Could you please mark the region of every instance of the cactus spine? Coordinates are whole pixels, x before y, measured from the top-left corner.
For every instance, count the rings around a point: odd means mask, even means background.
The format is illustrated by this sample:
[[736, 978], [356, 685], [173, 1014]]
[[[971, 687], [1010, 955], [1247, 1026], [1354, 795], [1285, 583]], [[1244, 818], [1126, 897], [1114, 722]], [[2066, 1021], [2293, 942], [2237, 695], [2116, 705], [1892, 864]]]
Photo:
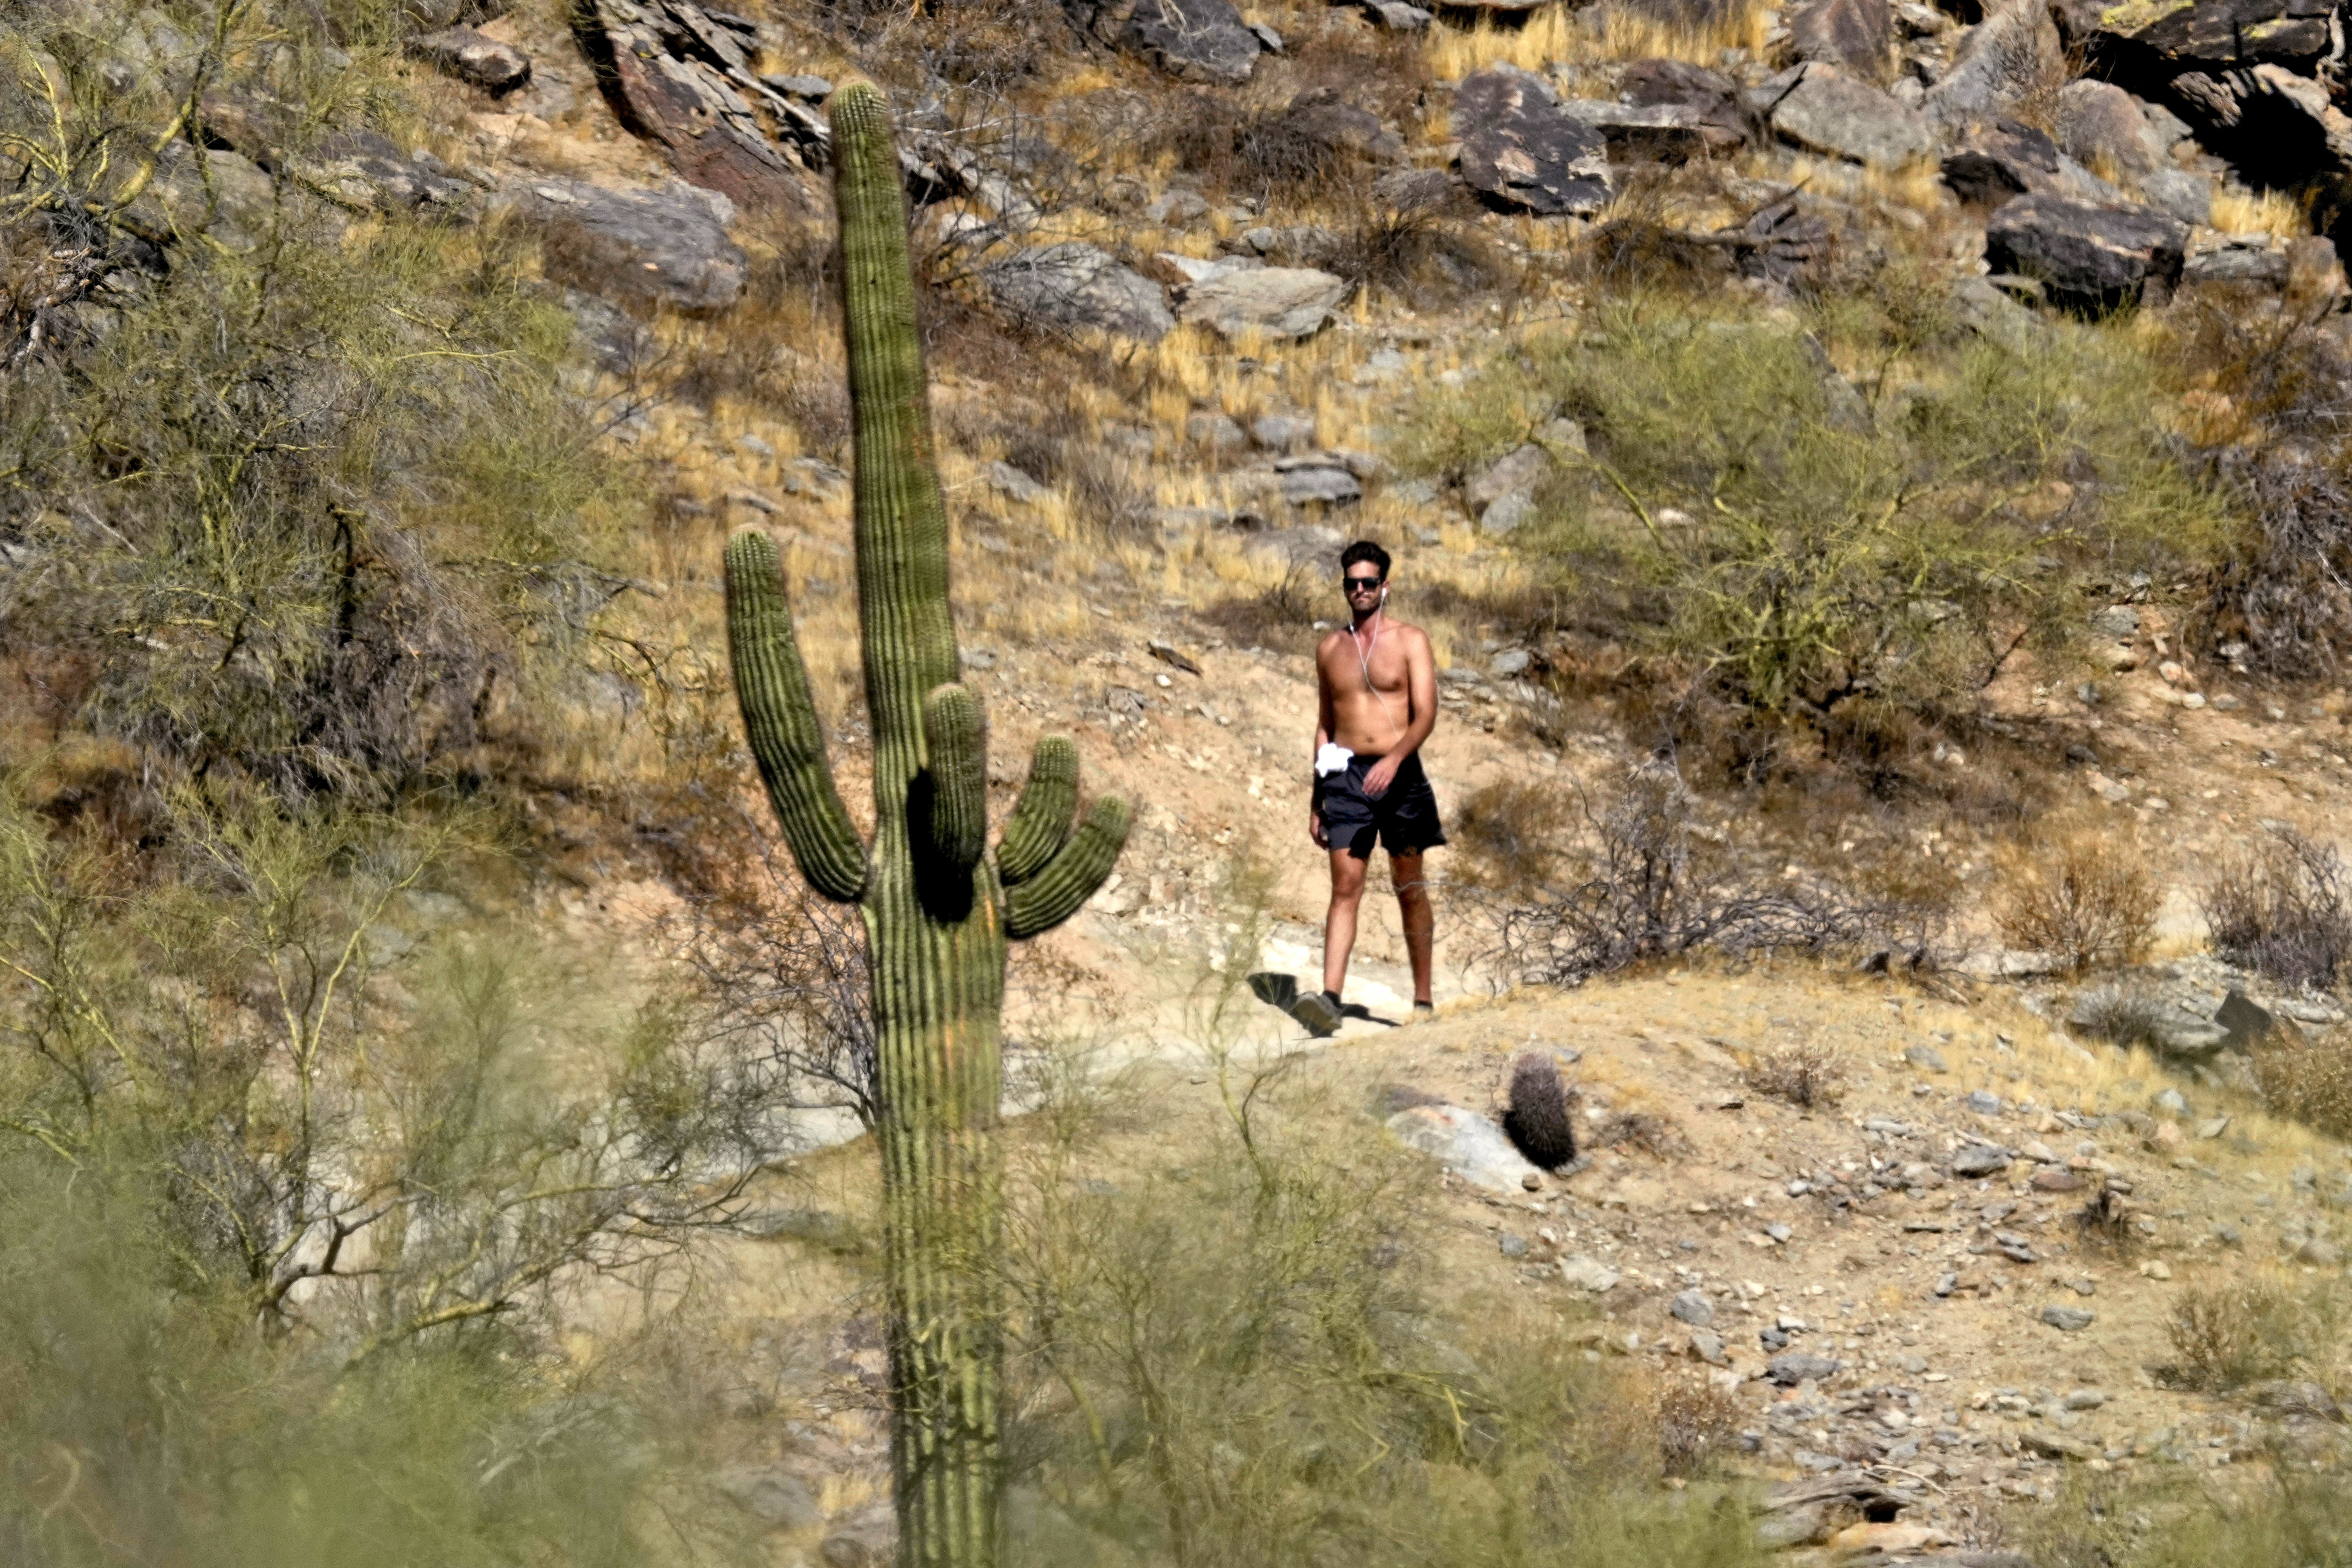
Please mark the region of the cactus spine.
[[782, 830], [808, 883], [825, 898], [859, 903], [869, 937], [878, 1047], [898, 1560], [904, 1568], [992, 1568], [998, 1559], [1001, 1175], [994, 1137], [1001, 1099], [1000, 1017], [1007, 940], [1035, 936], [1070, 917], [1108, 874], [1127, 835], [1129, 808], [1118, 797], [1100, 797], [1074, 834], [1078, 755], [1066, 737], [1043, 739], [995, 855], [986, 853], [985, 721], [977, 695], [961, 682], [948, 595], [948, 527], [935, 462], [908, 258], [907, 212], [887, 108], [872, 85], [846, 85], [830, 101], [855, 442], [855, 540], [866, 696], [873, 724], [876, 836], [863, 845], [832, 782], [772, 541], [749, 530], [730, 542], [725, 568], [732, 672], [749, 740]]

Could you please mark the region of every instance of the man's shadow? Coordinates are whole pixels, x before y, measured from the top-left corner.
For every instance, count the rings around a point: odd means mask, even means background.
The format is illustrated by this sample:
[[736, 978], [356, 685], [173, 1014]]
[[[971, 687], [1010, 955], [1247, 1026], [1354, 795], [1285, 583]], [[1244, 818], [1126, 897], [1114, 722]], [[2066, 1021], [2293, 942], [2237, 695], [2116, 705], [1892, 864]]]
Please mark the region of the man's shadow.
[[[1247, 984], [1257, 999], [1280, 1011], [1291, 1014], [1299, 995], [1298, 983], [1293, 974], [1258, 971], [1247, 976]], [[1342, 1018], [1365, 1020], [1391, 1027], [1402, 1026], [1400, 1021], [1373, 1014], [1362, 1004], [1342, 1004], [1339, 1011]]]

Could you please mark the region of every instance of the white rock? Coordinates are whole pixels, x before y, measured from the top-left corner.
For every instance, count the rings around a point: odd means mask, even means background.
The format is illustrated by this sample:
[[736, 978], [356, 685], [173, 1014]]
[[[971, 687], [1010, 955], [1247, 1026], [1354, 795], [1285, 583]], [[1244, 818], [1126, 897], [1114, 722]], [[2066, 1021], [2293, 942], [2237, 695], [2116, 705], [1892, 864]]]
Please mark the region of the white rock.
[[1205, 324], [1229, 339], [1255, 333], [1296, 340], [1312, 335], [1330, 321], [1349, 287], [1342, 279], [1313, 268], [1266, 268], [1221, 272], [1190, 285], [1179, 312], [1180, 320]]
[[1403, 1142], [1438, 1160], [1448, 1171], [1489, 1192], [1514, 1194], [1523, 1193], [1523, 1177], [1542, 1173], [1513, 1147], [1499, 1127], [1483, 1116], [1457, 1106], [1439, 1104], [1412, 1107], [1388, 1119], [1387, 1125]]

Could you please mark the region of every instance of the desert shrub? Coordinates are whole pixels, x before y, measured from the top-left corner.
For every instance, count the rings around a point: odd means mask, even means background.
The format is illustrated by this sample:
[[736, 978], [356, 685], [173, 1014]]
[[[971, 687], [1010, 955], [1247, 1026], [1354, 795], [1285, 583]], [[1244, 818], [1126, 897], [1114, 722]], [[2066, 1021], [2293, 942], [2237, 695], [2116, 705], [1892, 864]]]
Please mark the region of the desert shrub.
[[1465, 890], [1484, 927], [1488, 958], [1504, 973], [1532, 984], [1570, 984], [1641, 963], [1706, 950], [1739, 957], [1769, 951], [1818, 951], [1857, 942], [1899, 916], [1822, 877], [1783, 877], [1779, 859], [1768, 868], [1698, 830], [1694, 800], [1673, 765], [1655, 761], [1633, 769], [1604, 800], [1581, 799], [1581, 822], [1573, 837], [1555, 850], [1555, 873], [1534, 884], [1503, 891]]
[[[1578, 600], [1617, 615], [1619, 637], [1754, 712], [1816, 719], [1858, 699], [1927, 712], [1963, 710], [2021, 646], [2058, 647], [2072, 616], [2068, 571], [2206, 560], [2233, 527], [2224, 498], [2187, 468], [2161, 437], [2147, 357], [2121, 332], [2087, 331], [2058, 347], [2022, 355], [1943, 334], [1930, 313], [1823, 304], [1789, 324], [1714, 319], [1702, 303], [1640, 295], [1612, 306], [1582, 332], [1540, 337], [1491, 363], [1465, 389], [1431, 391], [1400, 460], [1413, 471], [1457, 479], [1526, 440], [1549, 440], [1561, 469], [1538, 525], [1514, 536]], [[1865, 362], [1901, 356], [1933, 376], [1894, 388], [1856, 384], [1835, 373], [1833, 345]], [[1584, 453], [1547, 433], [1560, 415], [1582, 425]]]
[[2255, 1438], [2249, 1462], [2230, 1467], [2248, 1473], [2235, 1485], [2217, 1486], [2181, 1467], [2137, 1468], [2128, 1477], [2090, 1478], [2095, 1484], [2072, 1483], [2056, 1503], [2014, 1515], [2007, 1543], [2045, 1568], [2201, 1568], [2225, 1563], [2246, 1568], [2298, 1568], [2340, 1561], [2352, 1547], [2352, 1502], [2333, 1463], [2314, 1460], [2294, 1441]]
[[2352, 1137], [2352, 1039], [2341, 1028], [2306, 1037], [2294, 1025], [2280, 1025], [2252, 1047], [2252, 1069], [2265, 1104], [2276, 1114], [2292, 1119], [2336, 1138]]
[[814, 895], [771, 836], [761, 835], [748, 853], [755, 863], [752, 872], [712, 889], [667, 923], [667, 934], [678, 960], [695, 975], [696, 1026], [779, 1076], [782, 1096], [793, 1109], [847, 1111], [868, 1129], [878, 1118], [876, 1039], [868, 948], [863, 921], [856, 907], [831, 903]]
[[1605, 1149], [1630, 1148], [1663, 1162], [1686, 1152], [1689, 1146], [1672, 1120], [1663, 1115], [1638, 1110], [1611, 1110], [1591, 1123], [1589, 1141], [1592, 1147]]
[[2286, 1373], [2308, 1352], [2309, 1319], [2304, 1305], [2279, 1285], [2264, 1279], [2240, 1278], [2186, 1288], [2178, 1292], [2165, 1329], [2177, 1362], [2158, 1371], [2166, 1380], [2180, 1386], [2218, 1391]]
[[1735, 1398], [1713, 1384], [1690, 1376], [1670, 1376], [1661, 1380], [1652, 1400], [1662, 1468], [1668, 1477], [1688, 1477], [1701, 1472], [1711, 1459], [1727, 1447], [1743, 1425], [1747, 1415]]
[[786, 1148], [776, 1073], [736, 1039], [689, 1036], [665, 996], [630, 1004], [511, 936], [492, 944], [421, 912], [418, 900], [464, 847], [464, 821], [385, 818], [321, 805], [289, 813], [265, 795], [177, 792], [167, 801], [170, 858], [137, 875], [102, 847], [62, 841], [10, 794], [0, 798], [0, 1144], [42, 1152], [67, 1169], [127, 1160], [161, 1185], [171, 1254], [195, 1277], [237, 1295], [250, 1321], [362, 1362], [423, 1340], [470, 1343], [530, 1324], [562, 1289], [603, 1276], [650, 1284], [697, 1237], [728, 1222], [758, 1169]]
[[329, 1560], [372, 1568], [401, 1568], [423, 1561], [485, 1568], [523, 1560], [621, 1565], [657, 1548], [635, 1517], [667, 1457], [662, 1432], [633, 1403], [554, 1375], [520, 1337], [491, 1331], [472, 1346], [411, 1347], [353, 1369], [315, 1341], [273, 1342], [256, 1332], [242, 1289], [193, 1268], [167, 1215], [174, 1198], [144, 1174], [137, 1151], [89, 1151], [79, 1170], [21, 1142], [0, 1152], [0, 1552], [27, 1568], [164, 1562], [212, 1568], [262, 1561]]
[[2341, 857], [2332, 846], [2316, 843], [2291, 828], [2273, 828], [2267, 845], [2227, 858], [2199, 896], [2214, 950], [2221, 957], [2287, 984], [2331, 988], [2352, 973], [2352, 888], [2347, 888]]
[[2310, 300], [2260, 298], [2233, 290], [2202, 291], [2174, 314], [2171, 344], [2189, 389], [2183, 400], [2192, 438], [2214, 451], [2219, 479], [2240, 496], [2252, 524], [2206, 575], [2183, 630], [2189, 643], [2273, 679], [2300, 681], [2335, 677], [2352, 647], [2352, 495], [2346, 487], [2347, 352]]
[[1507, 774], [1468, 792], [1454, 811], [1448, 833], [1462, 859], [1454, 873], [1455, 882], [1504, 893], [1530, 891], [1554, 880], [1560, 873], [1560, 858], [1570, 849], [1580, 819], [1573, 794], [1526, 777]]
[[2156, 1046], [2166, 1009], [2159, 997], [2133, 987], [2109, 986], [2088, 993], [2077, 1001], [2069, 1020], [2094, 1036], [2122, 1047], [2148, 1048]]
[[2277, 679], [2300, 681], [2331, 678], [2340, 671], [2352, 641], [2352, 495], [2337, 461], [2317, 462], [2263, 452], [2231, 465], [2227, 471], [2257, 524], [2250, 539], [2218, 563], [2188, 629], [2192, 641], [2212, 652], [2227, 648], [2250, 668]]
[[2133, 962], [2143, 952], [2151, 935], [2159, 900], [2155, 881], [2135, 841], [2108, 824], [2083, 822], [2053, 826], [2007, 854], [1992, 912], [2003, 939], [2017, 947], [2053, 956], [2077, 973], [2099, 965]]
[[1220, 630], [1235, 647], [1279, 649], [1306, 647], [1319, 606], [1328, 613], [1322, 596], [1328, 589], [1328, 578], [1302, 561], [1288, 567], [1279, 580], [1257, 591], [1221, 599], [1203, 608], [1201, 618]]
[[[573, 347], [571, 319], [519, 275], [501, 229], [394, 222], [344, 237], [345, 218], [295, 181], [309, 140], [383, 98], [362, 66], [327, 67], [314, 26], [260, 6], [229, 6], [189, 34], [126, 91], [113, 85], [109, 63], [140, 57], [128, 16], [86, 35], [57, 11], [9, 40], [16, 49], [55, 49], [79, 65], [45, 79], [15, 53], [0, 77], [0, 125], [13, 145], [47, 148], [0, 216], [10, 254], [83, 254], [101, 273], [23, 321], [0, 398], [0, 539], [12, 548], [4, 613], [54, 723], [129, 739], [167, 767], [255, 776], [289, 796], [325, 791], [379, 804], [423, 784], [478, 784], [486, 757], [528, 747], [540, 672], [576, 655], [595, 616], [629, 581], [605, 561], [601, 524], [628, 512], [589, 415], [560, 384]], [[223, 73], [278, 26], [270, 89], [315, 88], [293, 109], [267, 205], [215, 205], [185, 144], [156, 136], [195, 94], [266, 83]]]
[[1809, 1041], [1757, 1051], [1745, 1064], [1742, 1079], [1750, 1089], [1801, 1108], [1831, 1105], [1841, 1097], [1844, 1077], [1843, 1063], [1835, 1049], [1817, 1042]]
[[1573, 1162], [1577, 1153], [1574, 1130], [1556, 1060], [1549, 1054], [1530, 1052], [1521, 1055], [1514, 1063], [1502, 1128], [1512, 1142], [1531, 1163], [1555, 1171]]
[[2103, 1186], [2074, 1215], [2075, 1229], [2084, 1247], [2116, 1258], [2125, 1258], [2137, 1249], [2142, 1235], [2134, 1223], [2137, 1217], [2128, 1199], [2116, 1190]]
[[[1662, 1496], [1656, 1485], [1662, 1454], [1644, 1382], [1586, 1360], [1558, 1320], [1513, 1302], [1476, 1302], [1457, 1319], [1440, 1310], [1424, 1273], [1427, 1168], [1362, 1121], [1361, 1098], [1301, 1062], [1247, 1064], [1220, 1054], [1220, 1114], [1182, 1130], [1183, 1166], [1166, 1173], [1118, 1158], [1097, 1117], [1045, 1118], [1068, 1136], [1024, 1140], [1013, 1156], [1008, 1267], [1013, 1289], [1008, 1444], [1017, 1487], [1052, 1498], [1057, 1531], [1175, 1564], [1595, 1564], [1640, 1560], [1716, 1565], [1756, 1561], [1741, 1509], [1717, 1505], [1711, 1489]], [[1675, 1402], [1670, 1463], [1697, 1466], [1719, 1429], [1711, 1408]]]

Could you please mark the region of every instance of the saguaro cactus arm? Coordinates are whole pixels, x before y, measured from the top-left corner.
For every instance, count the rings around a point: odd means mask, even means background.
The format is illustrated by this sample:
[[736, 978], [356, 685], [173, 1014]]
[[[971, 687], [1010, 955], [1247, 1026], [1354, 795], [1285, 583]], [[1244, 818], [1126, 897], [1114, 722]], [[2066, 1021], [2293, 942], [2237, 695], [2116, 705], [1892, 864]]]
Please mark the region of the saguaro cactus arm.
[[1045, 735], [1036, 742], [1026, 783], [1000, 840], [996, 861], [1001, 882], [1009, 889], [1034, 877], [1060, 849], [1069, 834], [1077, 798], [1079, 758], [1075, 743], [1066, 735]]
[[730, 540], [724, 561], [730, 660], [746, 734], [782, 830], [806, 880], [821, 896], [839, 901], [856, 901], [865, 889], [868, 872], [866, 851], [835, 787], [784, 594], [781, 563], [772, 541], [749, 530]]
[[950, 683], [934, 689], [925, 700], [923, 717], [930, 799], [928, 834], [932, 852], [960, 873], [968, 873], [985, 851], [987, 824], [984, 720], [979, 700], [968, 686]]
[[1127, 802], [1117, 795], [1097, 797], [1076, 836], [1061, 847], [1034, 877], [1011, 889], [1007, 893], [1006, 932], [1015, 940], [1036, 936], [1069, 919], [1102, 884], [1112, 869], [1129, 832], [1131, 816]]

